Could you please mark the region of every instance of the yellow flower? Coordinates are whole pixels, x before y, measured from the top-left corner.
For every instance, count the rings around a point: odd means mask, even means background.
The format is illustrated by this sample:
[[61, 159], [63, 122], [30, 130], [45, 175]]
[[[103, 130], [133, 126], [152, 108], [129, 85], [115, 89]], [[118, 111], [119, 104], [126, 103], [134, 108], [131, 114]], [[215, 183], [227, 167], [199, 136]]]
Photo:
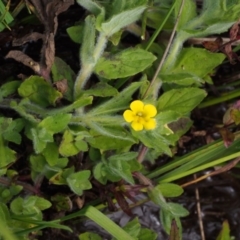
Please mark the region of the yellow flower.
[[152, 117], [155, 117], [157, 113], [156, 107], [150, 104], [143, 105], [145, 104], [143, 102], [139, 100], [134, 100], [130, 105], [130, 109], [132, 110], [128, 110], [124, 111], [123, 116], [126, 122], [127, 122], [131, 123], [131, 127], [136, 131], [140, 131], [144, 129], [147, 130], [151, 130], [155, 128], [156, 126], [156, 120]]

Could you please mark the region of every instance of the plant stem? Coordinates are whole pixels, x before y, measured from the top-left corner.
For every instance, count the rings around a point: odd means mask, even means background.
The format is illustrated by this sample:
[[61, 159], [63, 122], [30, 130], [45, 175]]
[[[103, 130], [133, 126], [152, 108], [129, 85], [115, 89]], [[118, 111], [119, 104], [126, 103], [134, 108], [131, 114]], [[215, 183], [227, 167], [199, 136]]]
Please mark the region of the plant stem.
[[[151, 82], [148, 88], [145, 93], [143, 98], [145, 98], [147, 95], [152, 86], [158, 77], [159, 74], [162, 69], [163, 65], [164, 64], [168, 53], [170, 48], [172, 45], [173, 39], [176, 32], [177, 28], [180, 18], [183, 8], [185, 1], [186, 0], [182, 0], [181, 4], [177, 17], [173, 30], [170, 37], [169, 41], [162, 58], [155, 73]], [[173, 46], [174, 52], [176, 48], [178, 52], [179, 47], [180, 49], [182, 45], [182, 42], [180, 41], [176, 41], [177, 39], [175, 40], [175, 44], [173, 44]], [[170, 54], [170, 56], [174, 56], [174, 57], [175, 59], [175, 55], [173, 55], [173, 53]], [[157, 93], [159, 89], [155, 89], [155, 90]], [[168, 59], [169, 61], [169, 56]]]
[[198, 108], [203, 108], [207, 107], [223, 102], [231, 100], [240, 96], [240, 90], [238, 89], [229, 93], [224, 94], [220, 97], [205, 101], [198, 106]]
[[77, 99], [81, 94], [83, 89], [91, 75], [97, 62], [101, 56], [107, 44], [108, 38], [107, 40], [107, 36], [103, 33], [100, 33], [98, 40], [95, 46], [95, 48], [93, 52], [93, 57], [94, 61], [92, 63], [84, 64], [82, 66], [77, 77], [74, 88], [74, 99]]
[[31, 185], [20, 181], [13, 181], [5, 177], [0, 177], [0, 184], [6, 186], [10, 186], [12, 182], [13, 183], [17, 185], [19, 185], [23, 187], [25, 191], [29, 192], [33, 194], [35, 194], [39, 196], [41, 195], [40, 191]]
[[163, 22], [162, 23], [154, 33], [151, 37], [145, 49], [148, 50], [151, 46], [152, 44], [155, 40], [163, 28], [165, 24], [169, 18], [172, 12], [173, 11], [177, 1], [175, 0], [175, 1], [172, 5], [167, 14]]

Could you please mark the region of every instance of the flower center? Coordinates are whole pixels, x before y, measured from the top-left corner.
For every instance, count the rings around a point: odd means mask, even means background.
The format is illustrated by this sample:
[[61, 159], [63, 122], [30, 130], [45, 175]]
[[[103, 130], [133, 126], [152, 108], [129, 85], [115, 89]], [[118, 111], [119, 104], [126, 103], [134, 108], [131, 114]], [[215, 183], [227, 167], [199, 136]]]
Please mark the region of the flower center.
[[141, 112], [137, 112], [137, 114], [136, 115], [140, 117], [144, 116], [143, 115], [143, 113]]

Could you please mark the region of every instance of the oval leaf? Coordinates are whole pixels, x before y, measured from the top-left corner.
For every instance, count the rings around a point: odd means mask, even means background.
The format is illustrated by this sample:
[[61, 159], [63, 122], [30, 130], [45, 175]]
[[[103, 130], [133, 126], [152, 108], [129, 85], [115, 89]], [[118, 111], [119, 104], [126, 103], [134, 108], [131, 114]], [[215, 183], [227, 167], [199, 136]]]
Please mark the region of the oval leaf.
[[31, 76], [22, 83], [18, 89], [18, 92], [21, 97], [24, 97], [29, 99], [33, 102], [42, 106], [42, 107], [46, 107], [50, 105], [55, 105], [56, 100], [62, 97], [62, 94], [56, 90], [41, 77], [37, 76]]
[[183, 88], [179, 89], [174, 89], [164, 93], [159, 99], [157, 103], [157, 108], [158, 112], [169, 110], [171, 110], [180, 113], [184, 115], [188, 113], [192, 110], [203, 100], [206, 95], [206, 93], [204, 90], [196, 88]]
[[125, 50], [117, 54], [100, 58], [95, 68], [95, 72], [100, 76], [109, 79], [114, 79], [126, 77], [131, 76], [143, 71], [144, 70], [152, 64], [156, 59], [156, 57], [151, 53], [145, 50], [137, 48], [131, 48], [126, 50]]

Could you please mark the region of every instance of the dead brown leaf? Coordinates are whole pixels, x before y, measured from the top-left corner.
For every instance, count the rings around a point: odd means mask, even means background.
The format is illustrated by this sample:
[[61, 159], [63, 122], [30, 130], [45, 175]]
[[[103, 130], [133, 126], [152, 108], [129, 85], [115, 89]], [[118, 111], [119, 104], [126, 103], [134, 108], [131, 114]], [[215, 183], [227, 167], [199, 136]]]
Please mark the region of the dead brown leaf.
[[40, 33], [36, 32], [31, 32], [33, 33], [28, 34], [21, 38], [15, 39], [13, 39], [12, 44], [12, 46], [20, 46], [28, 42], [32, 41], [36, 41], [40, 39], [43, 39], [44, 37], [44, 35]]
[[229, 43], [221, 47], [221, 51], [227, 56], [231, 64], [235, 64], [236, 63], [235, 59], [236, 60], [240, 61], [240, 59], [236, 53], [232, 51], [232, 47], [231, 43]]
[[44, 26], [45, 30], [44, 34], [38, 33], [32, 33], [27, 35], [20, 39], [16, 39], [13, 43], [15, 47], [23, 44], [29, 41], [35, 41], [39, 39], [43, 39], [43, 46], [42, 44], [40, 63], [35, 62], [28, 56], [23, 53], [21, 54], [17, 51], [12, 51], [8, 53], [7, 58], [13, 58], [17, 61], [21, 62], [26, 65], [32, 68], [35, 72], [43, 77], [48, 81], [50, 81], [50, 73], [53, 62], [54, 64], [55, 52], [55, 44], [54, 39], [58, 26], [58, 22], [57, 18], [59, 14], [65, 11], [73, 4], [74, 4], [74, 0], [26, 0], [27, 4], [32, 5], [35, 12], [40, 21]]
[[57, 90], [63, 94], [67, 92], [68, 88], [67, 79], [63, 79], [63, 80], [55, 82], [54, 85], [56, 86]]
[[83, 196], [82, 198], [78, 196], [75, 198], [75, 201], [79, 209], [82, 209], [85, 203], [85, 197]]
[[12, 58], [19, 62], [20, 62], [29, 67], [38, 74], [40, 73], [40, 65], [27, 55], [20, 51], [14, 50], [15, 51], [11, 51], [4, 57], [7, 58]]
[[232, 26], [229, 33], [230, 37], [230, 41], [227, 41], [229, 42], [223, 44], [223, 41], [221, 37], [217, 37], [215, 41], [206, 41], [202, 42], [202, 45], [207, 49], [212, 52], [216, 52], [220, 51], [224, 53], [227, 57], [229, 60], [231, 64], [235, 64], [237, 62], [234, 60], [240, 61], [240, 59], [236, 53], [232, 51], [232, 44], [240, 39], [240, 28], [239, 23], [240, 25], [240, 20], [239, 20]]
[[240, 20], [238, 20], [231, 28], [229, 33], [230, 35], [230, 40], [234, 40], [238, 38], [240, 34], [240, 28], [239, 23], [240, 25]]
[[188, 142], [192, 139], [192, 137], [184, 135], [185, 136], [183, 136], [179, 139], [178, 144], [180, 148], [185, 148], [184, 144]]
[[226, 128], [223, 128], [219, 129], [219, 131], [223, 139], [224, 143], [224, 145], [226, 148], [230, 146], [233, 142], [235, 138], [235, 135]]
[[229, 33], [230, 39], [229, 43], [222, 45], [222, 47], [220, 49], [228, 58], [231, 64], [235, 64], [236, 63], [235, 60], [240, 61], [240, 59], [236, 53], [232, 51], [232, 43], [235, 41], [239, 40], [240, 36], [240, 25], [239, 27], [240, 21], [237, 21], [231, 28]]
[[216, 41], [203, 41], [202, 44], [206, 49], [212, 52], [213, 52], [219, 51], [220, 48], [223, 42], [223, 41], [221, 37], [218, 37], [214, 40]]
[[173, 219], [171, 225], [170, 233], [169, 238], [169, 240], [180, 240], [180, 232], [176, 222], [175, 219]]

